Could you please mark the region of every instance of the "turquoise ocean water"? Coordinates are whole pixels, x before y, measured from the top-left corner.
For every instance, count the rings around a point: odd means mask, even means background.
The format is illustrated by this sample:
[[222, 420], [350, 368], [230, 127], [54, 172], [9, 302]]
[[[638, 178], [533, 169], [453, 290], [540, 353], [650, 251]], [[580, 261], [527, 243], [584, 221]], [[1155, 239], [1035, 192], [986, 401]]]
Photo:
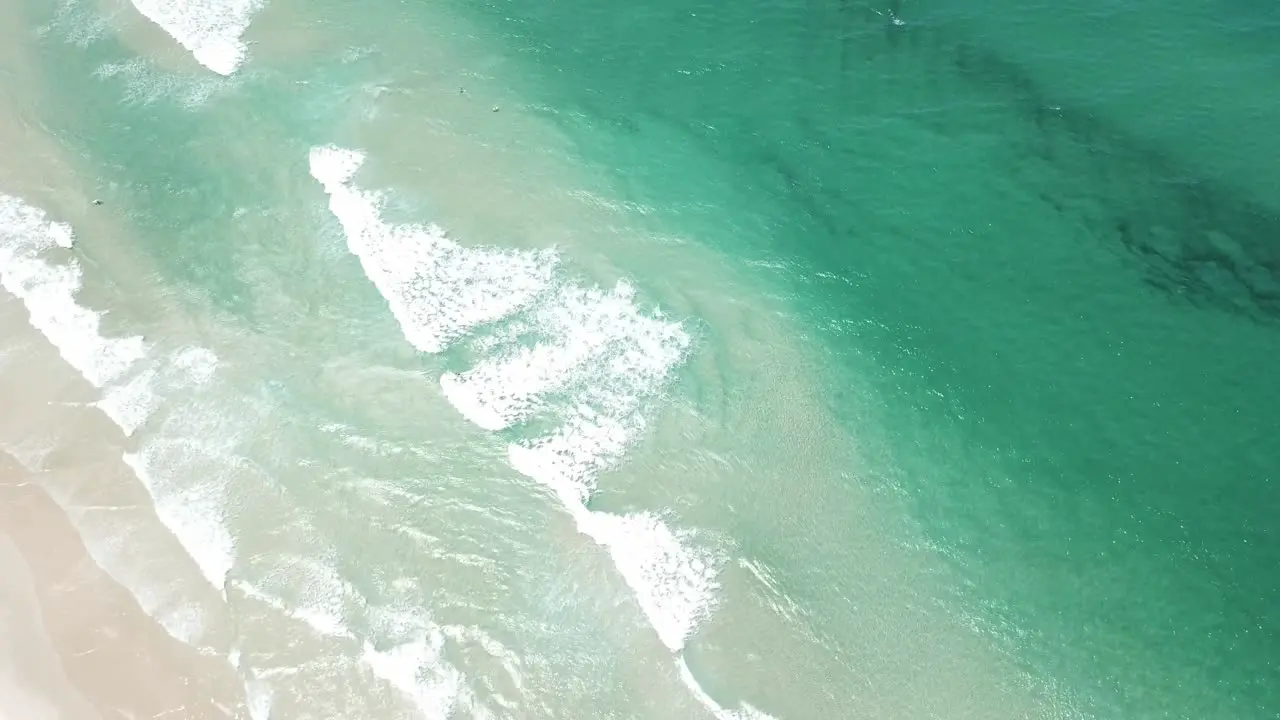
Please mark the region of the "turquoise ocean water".
[[[226, 658], [246, 680], [242, 717], [887, 718], [1266, 718], [1280, 715], [1280, 541], [1276, 536], [1280, 419], [1280, 139], [1280, 14], [1268, 3], [1073, 2], [1056, 6], [904, 0], [783, 3], [389, 2], [154, 3], [15, 3], [23, 65], [5, 78], [13, 111], [75, 169], [74, 185], [31, 196], [25, 168], [0, 160], [0, 273], [41, 330], [102, 393], [126, 458], [185, 554], [166, 557], [174, 576], [114, 571], [195, 599], [146, 608], [178, 638]], [[97, 329], [70, 321], [71, 301], [105, 316]]]

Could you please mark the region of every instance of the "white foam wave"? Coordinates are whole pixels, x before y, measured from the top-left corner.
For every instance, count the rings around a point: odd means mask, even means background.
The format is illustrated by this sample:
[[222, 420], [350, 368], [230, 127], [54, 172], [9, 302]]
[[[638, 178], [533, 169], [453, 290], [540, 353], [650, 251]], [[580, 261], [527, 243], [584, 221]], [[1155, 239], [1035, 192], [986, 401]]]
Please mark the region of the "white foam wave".
[[[218, 462], [236, 433], [232, 423], [207, 420], [204, 413], [188, 406], [176, 414], [183, 422], [166, 422], [169, 432], [142, 445], [137, 452], [124, 453], [122, 458], [152, 497], [157, 515], [188, 553], [214, 588], [221, 592], [234, 555], [234, 544], [223, 520], [225, 479], [220, 471], [226, 466]], [[164, 362], [158, 362], [133, 376], [128, 382], [110, 386], [96, 405], [127, 435], [131, 435], [161, 406], [162, 392], [199, 387], [211, 381], [217, 365], [217, 356], [205, 348], [188, 347], [175, 352]], [[171, 425], [199, 426], [195, 431], [173, 436]]]
[[350, 247], [391, 307], [410, 343], [424, 352], [438, 352], [477, 327], [506, 317], [541, 338], [534, 346], [518, 346], [514, 333], [495, 333], [504, 339], [475, 347], [491, 355], [463, 373], [447, 373], [440, 379], [445, 395], [464, 416], [483, 429], [504, 430], [546, 410], [558, 423], [549, 434], [508, 447], [511, 466], [551, 489], [574, 518], [579, 529], [606, 548], [663, 643], [678, 653], [699, 621], [714, 607], [720, 556], [694, 547], [688, 534], [672, 530], [662, 518], [646, 513], [615, 515], [586, 508], [599, 472], [617, 462], [645, 428], [645, 400], [659, 393], [688, 350], [692, 340], [679, 324], [636, 308], [633, 289], [624, 281], [608, 292], [561, 281], [551, 293], [553, 262], [540, 255], [460, 248], [435, 227], [389, 225], [382, 221], [379, 196], [351, 185], [364, 158], [357, 152], [329, 146], [311, 150], [311, 172], [330, 196], [330, 209], [342, 224]]
[[748, 703], [743, 703], [736, 709], [728, 709], [718, 704], [701, 686], [691, 672], [683, 656], [677, 659], [678, 670], [683, 682], [692, 692], [697, 700], [712, 713], [717, 720], [777, 720], [773, 716], [758, 709]]
[[[608, 549], [618, 570], [634, 593], [639, 605], [664, 644], [673, 651], [680, 651], [699, 622], [714, 609], [718, 572], [724, 560], [717, 553], [697, 548], [688, 534], [675, 531], [663, 519], [648, 513], [617, 515], [586, 509], [599, 474], [620, 460], [645, 427], [644, 398], [657, 393], [688, 350], [691, 340], [679, 325], [656, 316], [641, 315], [626, 290], [612, 297], [613, 307], [598, 314], [607, 328], [595, 328], [589, 323], [571, 320], [542, 326], [562, 338], [559, 347], [581, 347], [590, 332], [604, 336], [591, 362], [548, 364], [547, 374], [557, 376], [556, 384], [572, 388], [573, 402], [557, 410], [562, 424], [545, 436], [509, 445], [508, 455], [512, 468], [550, 488], [576, 519], [579, 529]], [[489, 397], [520, 397], [520, 377], [493, 373], [473, 376], [489, 383]], [[562, 315], [579, 318], [588, 313], [579, 308]]]
[[94, 386], [103, 390], [103, 396], [94, 404], [128, 436], [136, 432], [162, 402], [156, 388], [162, 377], [166, 385], [208, 382], [217, 357], [202, 348], [185, 348], [174, 355], [168, 362], [138, 369], [153, 348], [140, 336], [104, 337], [99, 330], [104, 313], [81, 307], [75, 300], [82, 287], [82, 271], [76, 258], [67, 256], [58, 261], [46, 257], [73, 248], [75, 235], [69, 225], [50, 221], [44, 212], [10, 196], [0, 195], [0, 284], [23, 302], [32, 323], [55, 347], [62, 358]]
[[157, 573], [156, 548], [165, 546], [164, 540], [155, 534], [165, 532], [154, 525], [145, 525], [113, 513], [103, 513], [104, 508], [83, 505], [74, 500], [74, 490], [50, 485], [47, 478], [43, 487], [63, 510], [80, 537], [93, 562], [130, 593], [145, 613], [154, 619], [173, 638], [192, 647], [199, 647], [209, 621], [207, 609], [192, 602], [184, 581], [175, 577], [172, 566]]
[[[16, 446], [5, 445], [4, 449], [29, 471], [40, 474], [40, 485], [63, 510], [79, 536], [94, 563], [130, 593], [145, 613], [152, 617], [172, 638], [197, 648], [207, 627], [208, 609], [191, 600], [188, 582], [171, 562], [178, 556], [170, 555], [168, 561], [156, 555], [156, 549], [171, 547], [174, 539], [172, 532], [155, 525], [141, 522], [131, 512], [132, 506], [85, 504], [80, 498], [82, 489], [74, 477], [42, 472], [44, 457], [56, 447], [52, 443], [33, 435]], [[188, 552], [180, 562], [193, 560]]]
[[645, 422], [637, 412], [615, 415], [603, 413], [584, 403], [567, 410], [562, 425], [549, 434], [530, 441], [512, 443], [508, 448], [508, 459], [514, 469], [549, 488], [568, 506], [585, 504], [594, 490], [598, 473], [608, 468], [620, 458]]
[[394, 228], [381, 220], [379, 196], [351, 186], [364, 157], [357, 152], [328, 146], [311, 150], [311, 173], [330, 195], [329, 207], [342, 223], [349, 245], [396, 315], [409, 341], [422, 351], [437, 352], [478, 325], [510, 316], [531, 305], [519, 319], [542, 339], [532, 347], [490, 342], [493, 355], [463, 373], [447, 373], [439, 380], [449, 401], [471, 422], [491, 430], [508, 428], [544, 408], [553, 392], [568, 398], [553, 410], [560, 423], [548, 435], [508, 446], [512, 467], [554, 491], [583, 532], [605, 546], [663, 643], [673, 651], [681, 650], [695, 625], [712, 609], [720, 559], [709, 552], [695, 550], [689, 539], [652, 514], [611, 515], [586, 508], [598, 473], [617, 461], [644, 428], [643, 399], [657, 393], [692, 343], [681, 325], [637, 309], [632, 288], [624, 281], [608, 292], [564, 282], [553, 292], [543, 292], [552, 280], [552, 264], [538, 256], [488, 250], [465, 250], [450, 241], [438, 229], [409, 225]]
[[539, 396], [558, 391], [584, 374], [582, 368], [589, 363], [626, 365], [622, 373], [634, 384], [659, 382], [687, 347], [688, 338], [676, 324], [639, 313], [633, 302], [634, 290], [623, 280], [610, 292], [567, 284], [531, 311], [533, 325], [547, 338], [532, 347], [522, 347], [481, 363], [463, 374], [446, 373], [440, 381], [448, 398], [470, 421], [488, 430], [500, 430], [528, 417], [539, 407]]
[[418, 639], [381, 651], [375, 649], [372, 644], [366, 644], [363, 659], [376, 676], [392, 685], [411, 701], [426, 718], [448, 718], [455, 704], [457, 692], [460, 688], [457, 679], [433, 677], [440, 651], [439, 636], [425, 634]]
[[247, 53], [246, 45], [240, 38], [263, 3], [259, 0], [131, 0], [137, 10], [171, 36], [190, 52], [200, 64], [221, 75], [231, 75], [243, 62]]
[[153, 368], [149, 368], [130, 378], [127, 382], [107, 388], [102, 398], [94, 404], [116, 424], [126, 436], [132, 436], [158, 407], [161, 400], [155, 391], [156, 372]]
[[[321, 658], [313, 665], [257, 669], [244, 666], [248, 687], [262, 680], [322, 672], [325, 684], [332, 682], [335, 668], [348, 668], [355, 673], [347, 683], [360, 684], [371, 680], [388, 685], [416, 710], [411, 716], [444, 720], [460, 709], [475, 709], [475, 697], [467, 686], [463, 675], [445, 656], [446, 641], [454, 636], [431, 621], [422, 608], [423, 600], [416, 592], [415, 582], [392, 583], [392, 587], [406, 591], [409, 596], [392, 600], [393, 605], [372, 604], [335, 569], [330, 549], [321, 547], [315, 555], [258, 556], [255, 560], [266, 562], [265, 575], [251, 583], [239, 578], [232, 585], [241, 592], [309, 626], [320, 637], [358, 642], [362, 650], [356, 657]], [[270, 706], [269, 696], [260, 698], [264, 714]], [[349, 612], [353, 623], [359, 632], [346, 624]], [[248, 699], [252, 709], [256, 697], [252, 691]]]
[[224, 522], [225, 501], [222, 478], [200, 478], [202, 482], [187, 484], [172, 481], [173, 476], [187, 476], [191, 468], [185, 467], [187, 452], [201, 450], [193, 443], [179, 441], [151, 444], [138, 453], [125, 453], [123, 459], [153, 498], [157, 515], [196, 563], [204, 576], [217, 591], [224, 591], [227, 576], [234, 562], [235, 544]]
[[164, 361], [157, 362], [135, 374], [125, 382], [112, 384], [106, 388], [103, 397], [93, 404], [101, 410], [128, 436], [132, 436], [161, 405], [164, 396], [176, 390], [202, 386], [211, 380], [217, 365], [217, 357], [212, 352], [200, 347], [186, 347], [174, 353]]
[[251, 720], [270, 720], [274, 695], [270, 684], [261, 679], [253, 678], [245, 681], [245, 693], [246, 703]]
[[[647, 513], [616, 515], [587, 509], [599, 473], [617, 462], [645, 428], [644, 399], [657, 393], [686, 353], [691, 341], [679, 325], [656, 316], [644, 316], [633, 304], [627, 287], [607, 299], [611, 307], [598, 313], [580, 306], [544, 313], [562, 320], [542, 325], [545, 332], [559, 338], [547, 347], [597, 347], [594, 357], [581, 349], [566, 362], [550, 361], [542, 367], [543, 376], [555, 378], [540, 387], [572, 387], [572, 402], [557, 409], [562, 424], [545, 436], [509, 445], [508, 456], [511, 467], [552, 490], [583, 532], [608, 549], [615, 564], [659, 638], [672, 651], [680, 651], [699, 622], [713, 610], [721, 558], [714, 553], [695, 548], [688, 533], [676, 533], [660, 517]], [[498, 398], [522, 397], [520, 373], [487, 372], [470, 375], [474, 397]], [[607, 330], [574, 319], [589, 315], [599, 318]], [[607, 339], [594, 346], [582, 336], [597, 331]], [[578, 298], [598, 299], [601, 295], [580, 294]], [[511, 367], [500, 363], [484, 367]], [[563, 300], [567, 294], [551, 297]]]
[[135, 58], [128, 61], [104, 63], [95, 70], [94, 75], [102, 79], [116, 79], [124, 85], [124, 98], [126, 102], [147, 105], [169, 98], [175, 100], [184, 107], [193, 108], [203, 104], [217, 91], [232, 82], [220, 77], [212, 78], [205, 76], [195, 79], [163, 71], [140, 58]]
[[99, 332], [103, 313], [92, 311], [77, 304], [76, 297], [82, 287], [81, 270], [77, 261], [70, 257], [59, 263], [49, 262], [42, 256], [55, 248], [69, 249], [73, 243], [73, 233], [68, 225], [51, 221], [43, 211], [11, 196], [0, 195], [0, 285], [23, 301], [33, 326], [50, 340], [64, 359], [92, 384], [100, 388], [124, 375], [135, 363], [146, 355], [148, 346], [140, 336], [106, 338]]
[[417, 612], [377, 608], [372, 618], [377, 634], [385, 638], [382, 648], [366, 640], [362, 658], [372, 673], [399, 691], [426, 718], [443, 720], [451, 716], [460, 701], [469, 705], [472, 699], [462, 676], [444, 657], [445, 634], [439, 627], [421, 617]]
[[527, 305], [549, 285], [556, 257], [550, 252], [529, 253], [482, 248], [465, 248], [452, 241], [436, 226], [390, 224], [381, 219], [382, 196], [349, 185], [364, 159], [360, 153], [331, 146], [313, 148], [310, 154], [311, 173], [330, 195], [329, 208], [342, 225], [350, 251], [358, 257], [367, 276], [382, 294], [410, 343], [423, 352], [435, 353], [476, 327], [500, 320]]
[[649, 513], [634, 513], [620, 516], [602, 512], [588, 512], [577, 516], [580, 529], [609, 550], [616, 566], [635, 594], [637, 601], [664, 644], [674, 652], [680, 651], [694, 628], [714, 607], [717, 578], [722, 559], [708, 551], [695, 549], [687, 537], [672, 530], [663, 520]]

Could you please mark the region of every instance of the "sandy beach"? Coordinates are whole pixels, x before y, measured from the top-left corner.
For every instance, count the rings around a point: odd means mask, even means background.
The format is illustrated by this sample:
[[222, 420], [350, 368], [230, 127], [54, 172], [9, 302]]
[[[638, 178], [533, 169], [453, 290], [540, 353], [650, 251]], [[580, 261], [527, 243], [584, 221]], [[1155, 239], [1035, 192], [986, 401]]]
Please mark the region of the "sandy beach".
[[[6, 611], [3, 654], [6, 677], [0, 681], [0, 714], [14, 718], [119, 718], [152, 717], [212, 718], [233, 717], [237, 701], [229, 695], [228, 673], [218, 671], [219, 662], [177, 642], [145, 614], [134, 599], [95, 564], [63, 511], [40, 489], [37, 479], [6, 455], [0, 458], [0, 528], [0, 563]], [[45, 712], [32, 713], [43, 703]]]
[[[651, 197], [589, 163], [566, 129], [576, 121], [516, 95], [518, 68], [464, 23], [352, 22], [283, 0], [263, 10], [246, 37], [256, 59], [224, 86], [245, 94], [209, 101], [168, 137], [150, 117], [102, 120], [114, 96], [75, 107], [86, 135], [103, 126], [131, 128], [95, 143], [59, 136], [44, 123], [58, 111], [32, 38], [0, 30], [0, 201], [9, 196], [75, 228], [76, 242], [44, 243], [39, 257], [75, 280], [73, 310], [106, 313], [93, 352], [136, 338], [135, 358], [108, 379], [94, 378], [67, 348], [91, 332], [55, 337], [32, 326], [28, 311], [57, 291], [25, 302], [0, 290], [0, 689], [0, 718], [459, 717], [473, 706], [477, 717], [752, 717], [754, 703], [781, 717], [1052, 717], [1054, 703], [968, 617], [943, 606], [958, 583], [895, 498], [880, 498], [858, 481], [878, 438], [852, 434], [835, 418], [822, 375], [828, 364], [782, 281], [765, 282], [643, 202]], [[422, 355], [396, 334], [388, 308], [412, 304], [419, 322], [453, 328], [443, 288], [505, 287], [486, 245], [523, 250], [556, 247], [563, 262], [536, 313], [495, 315]], [[590, 383], [605, 385], [620, 418], [610, 440], [625, 446], [626, 462], [572, 467], [593, 507], [567, 507], [509, 460], [542, 426], [589, 429], [563, 441], [592, 462], [623, 452], [593, 447]], [[196, 64], [123, 0], [96, 3], [139, 77], [188, 82]], [[372, 58], [306, 110], [267, 94], [286, 61], [356, 58], [368, 48]], [[475, 372], [474, 391], [501, 407], [501, 390], [529, 396], [489, 434], [466, 424], [444, 389], [442, 370]], [[366, 197], [303, 164], [311, 142], [356, 147], [370, 159], [352, 187], [390, 199], [343, 217], [334, 206]], [[660, 359], [655, 304], [698, 338], [684, 365]], [[398, 244], [433, 249], [382, 273], [435, 301], [432, 307], [364, 281]], [[556, 354], [541, 367], [522, 367], [500, 322], [531, 336], [533, 323]], [[104, 412], [103, 393], [129, 391], [145, 396], [136, 427]], [[609, 305], [583, 290], [627, 279], [627, 299]], [[732, 189], [731, 165], [700, 168]], [[246, 707], [246, 682], [264, 693], [255, 714]], [[363, 237], [338, 223], [377, 217]], [[430, 220], [448, 229], [448, 241], [413, 223]], [[324, 71], [289, 83], [319, 89]], [[115, 160], [107, 171], [90, 159], [100, 149]], [[592, 321], [609, 345], [577, 331]], [[194, 349], [200, 369], [177, 362]]]
[[[159, 717], [206, 718], [234, 717], [243, 710], [241, 684], [226, 661], [178, 642], [139, 605], [138, 599], [95, 562], [81, 528], [92, 526], [110, 533], [113, 512], [126, 521], [115, 524], [115, 542], [123, 548], [162, 532], [144, 490], [120, 459], [128, 444], [120, 431], [94, 406], [98, 394], [29, 323], [26, 308], [10, 294], [0, 290], [0, 639], [0, 717], [18, 720]], [[5, 23], [0, 47], [0, 140], [6, 149], [0, 160], [0, 191], [76, 223], [93, 205], [54, 139], [45, 136], [35, 111], [41, 95], [28, 80], [32, 68], [20, 4], [5, 2], [3, 14], [18, 21]], [[163, 571], [163, 547], [157, 547], [157, 568]]]
[[[72, 519], [49, 493], [80, 487], [76, 508], [83, 524], [95, 510], [99, 515], [122, 517], [120, 542], [144, 539], [127, 532], [154, 517], [144, 493], [119, 460], [119, 432], [96, 409], [83, 404], [92, 390], [57, 358], [53, 348], [25, 324], [22, 307], [9, 295], [0, 298], [0, 332], [5, 352], [0, 369], [0, 396], [5, 400], [0, 425], [0, 535], [0, 560], [8, 613], [3, 624], [23, 632], [4, 632], [6, 668], [25, 672], [0, 686], [25, 688], [25, 695], [7, 690], [0, 698], [0, 714], [15, 718], [232, 717], [240, 704], [238, 683], [229, 664], [175, 640], [140, 607], [136, 598], [96, 564]], [[28, 714], [41, 702], [47, 703], [46, 714]], [[100, 498], [96, 509], [89, 498]]]

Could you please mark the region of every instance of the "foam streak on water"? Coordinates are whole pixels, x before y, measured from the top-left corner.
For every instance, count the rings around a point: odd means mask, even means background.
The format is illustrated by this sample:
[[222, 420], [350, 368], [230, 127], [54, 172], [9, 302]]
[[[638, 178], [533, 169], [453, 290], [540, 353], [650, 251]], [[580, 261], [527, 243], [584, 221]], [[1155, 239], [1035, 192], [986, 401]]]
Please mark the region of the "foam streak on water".
[[[137, 450], [121, 456], [150, 494], [158, 517], [198, 565], [201, 574], [220, 592], [234, 557], [234, 543], [224, 521], [225, 456], [236, 435], [232, 423], [211, 421], [207, 412], [193, 405], [172, 413]], [[108, 387], [96, 405], [127, 434], [132, 434], [159, 409], [166, 395], [183, 394], [190, 404], [191, 394], [212, 381], [218, 358], [205, 348], [189, 347], [159, 359], [126, 382]], [[175, 424], [183, 429], [175, 433]]]
[[381, 196], [352, 187], [350, 181], [363, 162], [363, 154], [334, 147], [320, 147], [311, 151], [311, 172], [330, 196], [329, 208], [343, 225], [349, 249], [359, 258], [366, 274], [384, 297], [410, 343], [423, 352], [436, 353], [475, 328], [505, 317], [530, 304], [549, 284], [555, 260], [553, 253], [524, 253], [485, 249], [466, 249], [451, 240], [436, 226], [390, 224], [381, 219]]
[[141, 337], [107, 338], [100, 334], [101, 314], [76, 304], [76, 296], [82, 285], [80, 264], [71, 256], [61, 262], [50, 262], [43, 257], [56, 249], [69, 250], [73, 242], [73, 231], [68, 225], [51, 221], [42, 210], [33, 207], [16, 198], [0, 194], [0, 285], [23, 301], [29, 313], [31, 324], [50, 340], [65, 360], [91, 383], [100, 388], [122, 376], [147, 353], [147, 346]]
[[224, 76], [232, 74], [244, 60], [247, 52], [246, 45], [240, 38], [263, 3], [258, 0], [131, 0], [136, 9], [190, 51], [198, 62], [211, 70]]
[[426, 626], [414, 637], [386, 650], [378, 650], [366, 641], [362, 658], [373, 674], [401, 692], [425, 718], [446, 718], [450, 716], [465, 688], [458, 673], [442, 659], [444, 638], [439, 629], [433, 626]]
[[637, 313], [633, 300], [634, 290], [623, 280], [610, 292], [568, 284], [559, 288], [555, 297], [548, 298], [531, 312], [531, 323], [543, 337], [534, 347], [520, 347], [484, 361], [463, 374], [446, 373], [440, 381], [451, 402], [472, 422], [488, 430], [500, 430], [526, 419], [540, 407], [540, 398], [563, 389], [565, 385], [590, 373], [589, 365], [601, 366], [622, 361], [645, 382], [661, 381], [645, 370], [663, 371], [675, 364], [688, 342], [678, 325]]
[[179, 487], [166, 481], [167, 472], [156, 470], [154, 456], [163, 454], [172, 448], [153, 445], [141, 454], [125, 453], [124, 460], [153, 497], [157, 514], [196, 562], [204, 576], [216, 590], [222, 591], [234, 559], [234, 542], [223, 521], [223, 513], [225, 502], [222, 478], [204, 478], [203, 482], [187, 487]]
[[[641, 512], [620, 515], [591, 510], [587, 505], [600, 472], [616, 464], [645, 427], [646, 408], [687, 354], [692, 340], [679, 324], [637, 308], [630, 285], [622, 281], [610, 292], [553, 276], [551, 263], [542, 256], [457, 246], [434, 227], [389, 225], [381, 219], [380, 196], [354, 187], [351, 182], [364, 157], [358, 152], [328, 146], [311, 150], [311, 172], [330, 196], [330, 209], [343, 225], [351, 249], [388, 302], [409, 341], [422, 351], [437, 352], [484, 324], [507, 318], [531, 329], [538, 340], [531, 346], [517, 344], [514, 338], [490, 334], [474, 345], [483, 355], [470, 370], [441, 377], [444, 394], [466, 419], [487, 430], [506, 430], [536, 416], [553, 419], [551, 432], [508, 447], [512, 467], [549, 488], [576, 522], [578, 529], [605, 547], [661, 641], [674, 653], [680, 653], [693, 630], [715, 605], [722, 554], [695, 546], [691, 533], [674, 529], [658, 514]], [[701, 701], [721, 719], [768, 717], [751, 708], [730, 712], [716, 705], [693, 683]]]
[[677, 661], [678, 671], [683, 682], [692, 692], [697, 700], [712, 713], [717, 720], [773, 720], [772, 716], [759, 710], [750, 704], [745, 702], [736, 710], [727, 709], [717, 703], [706, 692], [695, 679], [684, 658], [680, 657]]

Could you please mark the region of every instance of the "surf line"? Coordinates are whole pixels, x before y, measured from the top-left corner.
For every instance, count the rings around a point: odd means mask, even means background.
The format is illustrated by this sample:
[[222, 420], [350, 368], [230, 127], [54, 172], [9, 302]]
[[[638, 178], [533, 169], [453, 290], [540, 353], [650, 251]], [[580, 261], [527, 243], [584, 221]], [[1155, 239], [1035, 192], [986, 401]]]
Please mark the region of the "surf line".
[[499, 322], [522, 323], [537, 340], [531, 347], [512, 339], [489, 337], [470, 370], [440, 376], [442, 393], [466, 420], [491, 433], [518, 426], [535, 417], [552, 419], [554, 428], [541, 436], [508, 444], [510, 467], [548, 489], [574, 521], [576, 528], [605, 548], [661, 642], [674, 654], [681, 677], [702, 705], [722, 720], [761, 720], [771, 717], [748, 705], [732, 711], [717, 704], [694, 679], [682, 655], [687, 638], [714, 607], [725, 554], [695, 545], [692, 532], [673, 527], [653, 512], [609, 513], [587, 507], [600, 473], [616, 465], [647, 425], [646, 410], [686, 358], [693, 342], [679, 323], [637, 307], [632, 288], [624, 281], [608, 291], [585, 286], [557, 272], [558, 258], [550, 251], [532, 252], [461, 246], [435, 224], [393, 224], [383, 219], [384, 194], [359, 188], [353, 180], [366, 159], [363, 152], [326, 144], [310, 149], [310, 172], [328, 195], [328, 208], [342, 226], [347, 246], [388, 305], [407, 341], [422, 352], [436, 354]]
[[231, 76], [247, 58], [248, 47], [241, 37], [264, 2], [260, 0], [215, 0], [211, 2], [194, 2], [179, 0], [130, 0], [137, 11], [168, 34], [192, 55], [196, 61], [208, 69], [222, 76]]

